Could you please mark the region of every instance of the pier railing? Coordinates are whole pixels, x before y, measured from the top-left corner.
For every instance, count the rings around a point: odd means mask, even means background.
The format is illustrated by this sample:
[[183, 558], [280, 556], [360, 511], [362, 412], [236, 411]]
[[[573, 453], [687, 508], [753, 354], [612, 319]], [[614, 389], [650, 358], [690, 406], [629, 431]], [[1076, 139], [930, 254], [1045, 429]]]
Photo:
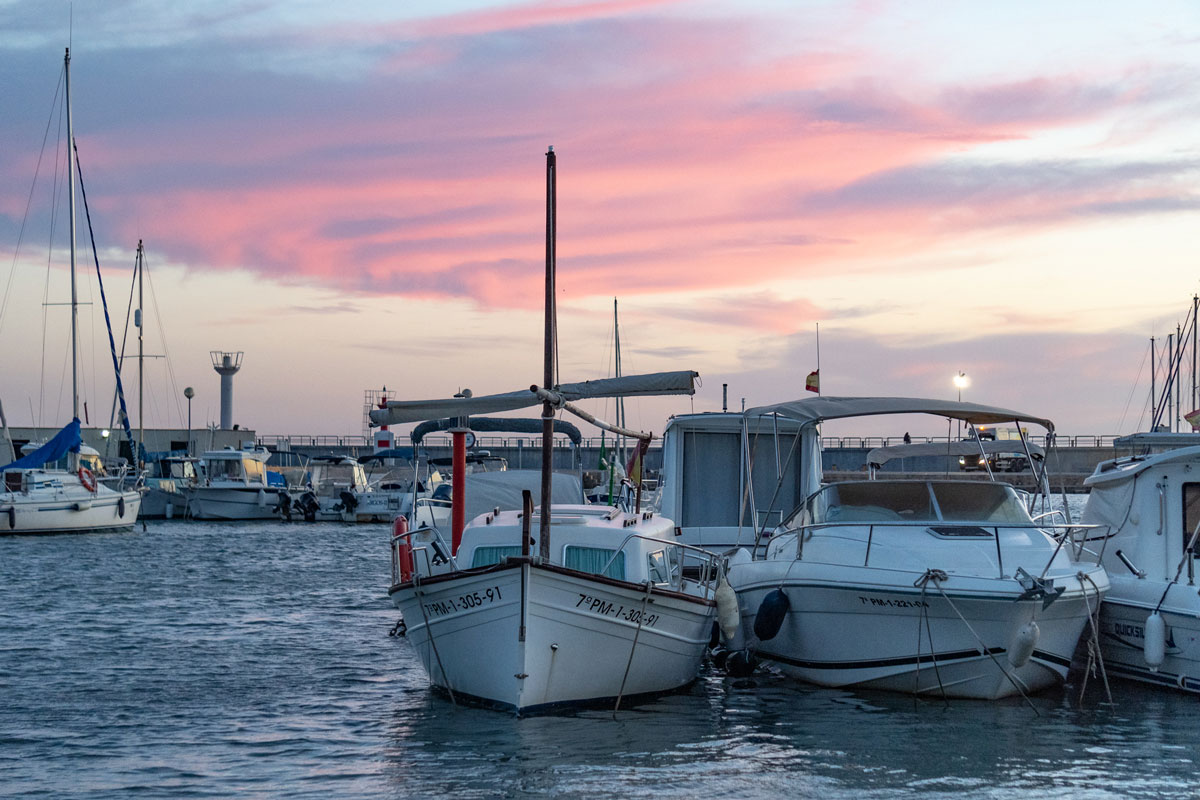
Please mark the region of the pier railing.
[[[369, 437], [361, 435], [292, 435], [259, 435], [258, 444], [273, 450], [285, 450], [293, 447], [370, 448], [372, 444]], [[821, 440], [824, 449], [874, 448], [901, 444], [905, 441], [903, 435], [891, 436], [858, 436], [825, 437]], [[475, 449], [504, 448], [522, 448], [537, 449], [541, 447], [541, 436], [477, 436]], [[1119, 434], [1099, 435], [1092, 434], [1066, 435], [1055, 435], [1057, 447], [1114, 447]], [[428, 448], [451, 447], [451, 436], [430, 435], [425, 438], [423, 445]], [[911, 441], [915, 443], [933, 443], [958, 441], [958, 437], [936, 436], [912, 436]], [[598, 450], [602, 443], [600, 436], [582, 439], [581, 449]], [[1030, 435], [1029, 440], [1043, 447], [1049, 447], [1048, 436]], [[570, 441], [565, 437], [555, 437], [555, 447], [570, 447]], [[616, 444], [610, 436], [602, 441], [611, 450]], [[397, 437], [397, 446], [407, 446], [406, 436]], [[627, 448], [632, 449], [632, 440], [627, 440]], [[1013, 440], [1014, 446], [1020, 448], [1019, 440]]]

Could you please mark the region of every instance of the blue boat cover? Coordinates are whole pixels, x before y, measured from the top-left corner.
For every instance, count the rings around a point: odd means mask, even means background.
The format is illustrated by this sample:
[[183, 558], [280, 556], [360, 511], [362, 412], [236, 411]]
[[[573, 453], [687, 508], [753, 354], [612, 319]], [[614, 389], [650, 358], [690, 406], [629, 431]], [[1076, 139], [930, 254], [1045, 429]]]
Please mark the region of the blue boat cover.
[[15, 461], [0, 468], [0, 472], [18, 469], [34, 469], [41, 468], [47, 463], [56, 461], [68, 452], [79, 452], [81, 443], [81, 424], [79, 418], [75, 418], [69, 424], [62, 429], [48, 442], [30, 453]]

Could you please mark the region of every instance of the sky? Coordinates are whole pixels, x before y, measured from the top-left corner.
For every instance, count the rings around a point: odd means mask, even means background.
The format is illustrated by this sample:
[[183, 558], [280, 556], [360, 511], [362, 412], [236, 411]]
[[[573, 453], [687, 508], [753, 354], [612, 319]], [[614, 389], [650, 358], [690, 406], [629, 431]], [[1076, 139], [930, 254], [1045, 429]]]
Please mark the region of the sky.
[[[219, 420], [219, 383], [209, 351], [243, 351], [233, 421], [264, 434], [362, 434], [364, 390], [386, 386], [397, 400], [510, 391], [541, 381], [546, 146], [557, 152], [559, 374], [565, 382], [613, 375], [613, 303], [618, 300], [623, 372], [696, 369], [703, 383], [695, 396], [630, 402], [629, 425], [660, 432], [669, 413], [720, 410], [725, 383], [731, 409], [799, 398], [819, 358], [823, 394], [956, 397], [955, 374], [967, 374], [963, 398], [1054, 418], [1062, 434], [1120, 434], [1147, 427], [1153, 336], [1161, 353], [1200, 290], [1196, 256], [1200, 128], [1200, 6], [1190, 2], [858, 2], [482, 1], [409, 2], [0, 0], [0, 399], [11, 425], [60, 425], [70, 418], [68, 279], [61, 88], [63, 51], [70, 44], [74, 129], [108, 302], [121, 340], [138, 240], [146, 252], [143, 400], [138, 402], [136, 365], [123, 370], [131, 412], [149, 427], [185, 425], [184, 386], [195, 386], [195, 425]], [[81, 390], [91, 425], [106, 424], [112, 402], [112, 370], [85, 222], [80, 222]], [[860, 420], [848, 432], [883, 433], [888, 421]]]

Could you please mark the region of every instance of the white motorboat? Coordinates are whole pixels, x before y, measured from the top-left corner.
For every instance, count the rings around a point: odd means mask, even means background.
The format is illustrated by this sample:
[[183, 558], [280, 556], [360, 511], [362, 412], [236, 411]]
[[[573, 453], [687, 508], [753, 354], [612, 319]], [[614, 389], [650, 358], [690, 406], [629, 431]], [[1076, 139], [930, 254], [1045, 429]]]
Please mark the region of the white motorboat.
[[145, 480], [145, 491], [143, 497], [140, 516], [144, 519], [169, 519], [186, 516], [188, 508], [188, 492], [199, 483], [199, 458], [184, 456], [165, 456], [147, 465], [149, 473]]
[[200, 456], [203, 464], [201, 479], [186, 491], [187, 513], [191, 518], [201, 520], [248, 520], [277, 519], [281, 517], [283, 505], [290, 502], [287, 487], [269, 484], [265, 465], [271, 454], [265, 449], [243, 450], [227, 449], [207, 451]]
[[[0, 501], [0, 533], [78, 533], [131, 529], [138, 516], [142, 495], [138, 488], [113, 488], [100, 482], [96, 473], [80, 460], [81, 438], [79, 414], [76, 273], [76, 183], [78, 164], [74, 149], [70, 94], [70, 54], [68, 49], [64, 63], [65, 100], [67, 112], [67, 146], [71, 278], [71, 347], [73, 418], [50, 442], [0, 468], [3, 478]], [[46, 464], [67, 458], [68, 469], [47, 468]]]
[[401, 493], [378, 491], [369, 484], [362, 464], [354, 458], [338, 456], [323, 456], [310, 459], [307, 465], [307, 488], [297, 493], [292, 500], [292, 514], [299, 512], [308, 521], [373, 522], [390, 522], [406, 508]]
[[[1031, 516], [1038, 496], [1022, 497], [1012, 486], [992, 480], [867, 480], [823, 485], [818, 426], [824, 420], [880, 414], [926, 413], [976, 424], [1003, 422], [1037, 423], [1052, 431], [1052, 422], [1022, 413], [970, 403], [902, 398], [850, 398], [822, 397], [747, 410], [746, 419], [776, 416], [799, 424], [800, 480], [806, 499], [769, 536], [765, 556], [754, 560], [746, 550], [731, 559], [727, 578], [737, 593], [742, 616], [741, 642], [792, 676], [820, 685], [869, 687], [921, 694], [986, 699], [1036, 691], [1064, 680], [1081, 634], [1110, 585], [1101, 567], [1076, 561], [1063, 543], [1072, 526], [1055, 526]], [[1039, 460], [1030, 457], [1042, 498], [1048, 497], [1048, 480]]]
[[1191, 445], [1143, 456], [1128, 456], [1101, 462], [1084, 484], [1090, 490], [1082, 520], [1101, 527], [1089, 534], [1083, 558], [1093, 558], [1107, 568], [1111, 587], [1101, 608], [1101, 652], [1107, 672], [1151, 684], [1200, 693], [1200, 597], [1197, 590], [1194, 565], [1200, 518], [1200, 447], [1194, 444], [1198, 434], [1154, 434], [1126, 436], [1118, 444], [1160, 446], [1183, 443]]

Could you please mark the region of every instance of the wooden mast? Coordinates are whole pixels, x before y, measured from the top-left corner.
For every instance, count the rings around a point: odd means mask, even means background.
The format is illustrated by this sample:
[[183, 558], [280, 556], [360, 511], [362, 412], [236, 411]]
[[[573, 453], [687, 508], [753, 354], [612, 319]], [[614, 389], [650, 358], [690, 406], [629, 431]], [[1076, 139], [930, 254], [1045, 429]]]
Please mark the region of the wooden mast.
[[[555, 308], [556, 179], [556, 157], [551, 145], [546, 154], [546, 235], [545, 258], [544, 363], [543, 388], [554, 389]], [[552, 488], [553, 431], [554, 411], [553, 405], [548, 400], [543, 403], [541, 506], [539, 536], [539, 553], [544, 560], [550, 560], [550, 543], [549, 538], [551, 518]]]

